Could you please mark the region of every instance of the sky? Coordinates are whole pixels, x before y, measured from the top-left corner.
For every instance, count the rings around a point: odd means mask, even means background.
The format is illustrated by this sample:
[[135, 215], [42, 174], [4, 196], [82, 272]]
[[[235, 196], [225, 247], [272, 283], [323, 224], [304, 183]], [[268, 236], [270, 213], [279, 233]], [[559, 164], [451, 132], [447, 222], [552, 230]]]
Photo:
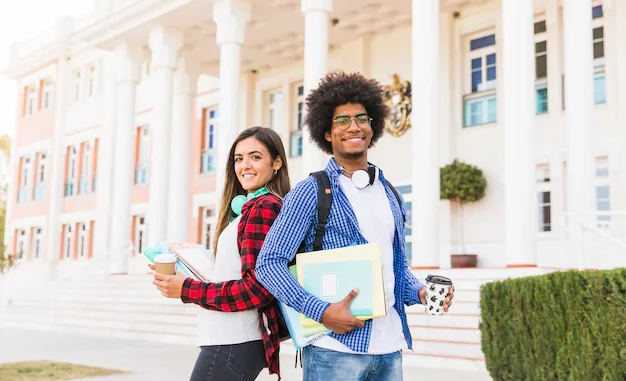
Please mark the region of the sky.
[[58, 17], [67, 16], [77, 18], [89, 13], [93, 8], [94, 2], [103, 0], [21, 0], [17, 1], [5, 0], [0, 0], [0, 135], [7, 134], [14, 135], [17, 100], [17, 82], [9, 78], [3, 74], [8, 64], [11, 43], [27, 40], [54, 26]]

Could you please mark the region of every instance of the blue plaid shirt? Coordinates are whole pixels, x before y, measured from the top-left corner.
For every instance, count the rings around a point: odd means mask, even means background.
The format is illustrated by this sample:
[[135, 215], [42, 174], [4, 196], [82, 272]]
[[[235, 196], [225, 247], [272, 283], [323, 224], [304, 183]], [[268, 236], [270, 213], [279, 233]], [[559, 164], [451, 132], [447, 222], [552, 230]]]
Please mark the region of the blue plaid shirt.
[[[276, 298], [309, 317], [321, 323], [323, 313], [330, 304], [307, 292], [288, 271], [287, 265], [294, 257], [302, 242], [304, 242], [304, 251], [312, 252], [317, 220], [317, 184], [314, 177], [310, 176], [298, 184], [285, 197], [282, 209], [267, 235], [257, 261], [255, 270], [258, 281], [270, 291]], [[404, 305], [413, 305], [420, 302], [418, 293], [423, 284], [416, 279], [406, 264], [405, 249], [405, 239], [403, 217], [407, 213], [404, 204], [398, 205], [396, 198], [384, 179], [383, 172], [379, 171], [379, 177], [385, 188], [395, 222], [396, 230], [393, 244], [395, 285], [394, 292], [396, 302], [394, 306], [401, 319], [403, 332], [408, 348], [412, 350], [412, 341]], [[333, 203], [327, 224], [322, 246], [323, 250], [338, 248], [355, 244], [367, 244], [359, 229], [357, 219], [350, 203], [339, 182], [342, 169], [332, 157], [325, 170], [329, 177], [332, 190]], [[371, 336], [372, 320], [367, 320], [363, 328], [357, 328], [345, 334], [329, 334], [355, 352], [367, 353]]]

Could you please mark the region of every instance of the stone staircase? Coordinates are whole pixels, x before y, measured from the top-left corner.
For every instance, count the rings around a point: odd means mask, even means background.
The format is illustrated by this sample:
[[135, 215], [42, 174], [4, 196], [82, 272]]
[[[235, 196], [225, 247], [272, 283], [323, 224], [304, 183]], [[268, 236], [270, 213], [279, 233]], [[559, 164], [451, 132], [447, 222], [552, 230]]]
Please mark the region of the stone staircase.
[[[152, 284], [152, 276], [147, 273], [134, 275], [98, 276], [91, 279], [73, 280], [50, 284], [35, 290], [24, 290], [9, 299], [4, 311], [0, 311], [0, 326], [61, 331], [99, 335], [113, 337], [195, 345], [196, 324], [198, 307], [193, 305], [184, 305], [179, 300], [163, 298]], [[408, 319], [413, 338], [413, 351], [405, 351], [404, 361], [407, 366], [473, 370], [485, 370], [484, 359], [480, 345], [480, 333], [478, 326], [480, 317], [479, 300], [480, 285], [493, 280], [540, 274], [549, 270], [536, 269], [464, 269], [436, 270], [437, 274], [450, 277], [455, 283], [455, 298], [451, 311], [443, 317], [426, 315], [420, 305], [407, 307]], [[281, 349], [288, 353], [293, 353], [294, 349], [290, 342], [286, 342]], [[424, 279], [429, 271], [413, 271], [419, 279]]]

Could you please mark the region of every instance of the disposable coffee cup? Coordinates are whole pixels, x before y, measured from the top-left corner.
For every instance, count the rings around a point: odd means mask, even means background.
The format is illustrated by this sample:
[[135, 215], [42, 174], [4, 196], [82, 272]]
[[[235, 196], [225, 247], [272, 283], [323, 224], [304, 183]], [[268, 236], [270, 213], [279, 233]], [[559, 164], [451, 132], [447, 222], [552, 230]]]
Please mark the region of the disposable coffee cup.
[[428, 275], [425, 280], [426, 282], [426, 293], [425, 297], [426, 299], [425, 312], [430, 315], [436, 315], [441, 316], [444, 312], [444, 307], [445, 300], [452, 285], [452, 282], [449, 278], [437, 275]]
[[167, 253], [163, 253], [155, 256], [155, 268], [156, 272], [166, 275], [174, 275], [175, 273], [176, 255]]

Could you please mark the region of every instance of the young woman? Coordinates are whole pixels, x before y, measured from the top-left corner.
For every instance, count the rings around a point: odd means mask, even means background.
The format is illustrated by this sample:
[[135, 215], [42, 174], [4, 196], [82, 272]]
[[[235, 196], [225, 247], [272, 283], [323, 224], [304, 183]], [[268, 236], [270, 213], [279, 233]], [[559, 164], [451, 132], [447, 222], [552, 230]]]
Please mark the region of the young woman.
[[180, 298], [185, 303], [194, 303], [202, 307], [198, 324], [198, 344], [201, 350], [189, 381], [238, 380], [254, 380], [266, 365], [271, 373], [279, 374], [279, 332], [277, 315], [279, 308], [273, 296], [256, 280], [254, 268], [265, 236], [279, 213], [284, 195], [291, 189], [284, 147], [278, 134], [270, 128], [253, 127], [243, 131], [234, 142], [229, 153], [221, 206], [214, 241], [215, 262], [211, 282], [205, 283], [180, 275], [169, 276], [155, 273], [153, 283], [165, 297]]

